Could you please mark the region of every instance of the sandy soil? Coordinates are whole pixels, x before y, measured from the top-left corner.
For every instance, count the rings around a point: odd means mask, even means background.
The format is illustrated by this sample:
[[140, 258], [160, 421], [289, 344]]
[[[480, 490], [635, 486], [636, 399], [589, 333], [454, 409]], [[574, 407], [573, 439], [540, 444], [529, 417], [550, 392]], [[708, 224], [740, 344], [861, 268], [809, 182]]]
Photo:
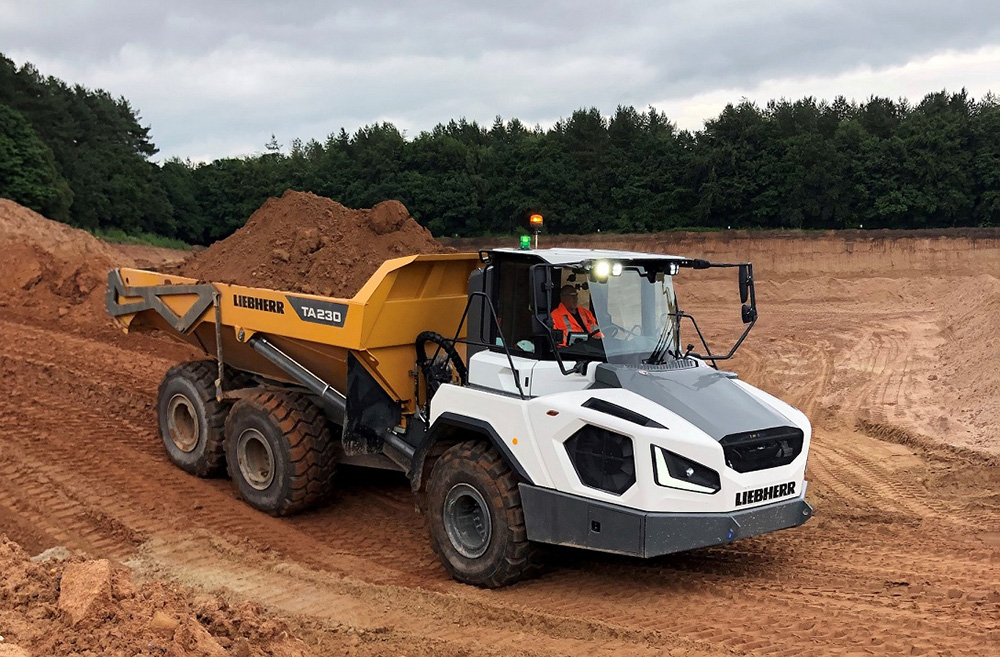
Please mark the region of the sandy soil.
[[[744, 378], [802, 407], [815, 422], [808, 474], [816, 518], [800, 528], [726, 546], [645, 561], [561, 549], [550, 553], [551, 570], [540, 578], [500, 591], [482, 591], [453, 582], [436, 561], [403, 479], [362, 470], [344, 472], [333, 500], [311, 512], [285, 520], [263, 516], [235, 499], [227, 481], [193, 479], [168, 463], [157, 438], [153, 408], [158, 381], [168, 367], [191, 356], [189, 349], [153, 335], [121, 336], [102, 320], [84, 324], [24, 307], [8, 295], [0, 311], [0, 530], [32, 555], [57, 545], [129, 567], [138, 586], [164, 581], [191, 593], [215, 591], [222, 599], [259, 604], [316, 654], [403, 655], [984, 655], [1000, 642], [1000, 479], [997, 462], [996, 337], [987, 308], [997, 309], [996, 278], [986, 264], [1000, 256], [996, 242], [955, 237], [930, 240], [921, 251], [902, 239], [881, 256], [854, 263], [854, 254], [876, 248], [862, 241], [801, 244], [757, 239], [752, 258], [762, 264], [757, 271], [762, 319], [732, 367]], [[720, 342], [739, 328], [735, 281], [680, 282], [687, 305]], [[29, 632], [0, 615], [0, 634], [34, 655]], [[684, 248], [689, 255], [721, 255], [733, 246], [701, 238], [702, 251]], [[237, 654], [233, 637], [214, 628], [231, 654]], [[213, 615], [217, 626], [240, 614]], [[938, 262], [967, 263], [946, 270]], [[58, 288], [46, 297], [62, 303]]]

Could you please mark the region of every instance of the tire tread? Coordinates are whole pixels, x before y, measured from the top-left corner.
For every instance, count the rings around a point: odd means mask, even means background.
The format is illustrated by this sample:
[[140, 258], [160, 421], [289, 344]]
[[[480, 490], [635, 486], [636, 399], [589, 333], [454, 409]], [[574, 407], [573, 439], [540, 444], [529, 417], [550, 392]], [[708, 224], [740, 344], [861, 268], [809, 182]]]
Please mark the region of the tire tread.
[[194, 465], [184, 468], [191, 473], [200, 477], [208, 477], [220, 473], [224, 467], [225, 460], [224, 425], [232, 403], [216, 401], [215, 384], [218, 371], [216, 361], [208, 360], [200, 361], [190, 361], [173, 366], [166, 373], [158, 389], [158, 399], [163, 397], [165, 388], [175, 379], [184, 378], [190, 381], [200, 393], [200, 401], [204, 404], [207, 423], [207, 441], [202, 457]]
[[[268, 415], [271, 421], [279, 430], [288, 448], [290, 480], [287, 492], [274, 509], [261, 509], [279, 517], [304, 510], [326, 495], [331, 489], [336, 470], [335, 447], [325, 416], [305, 395], [293, 392], [274, 392], [268, 391], [249, 396], [239, 401], [230, 417], [230, 422], [238, 422], [243, 409], [257, 407]], [[234, 482], [241, 476], [236, 465], [230, 462], [229, 473]]]
[[[517, 477], [495, 447], [481, 440], [471, 440], [456, 445], [446, 450], [435, 464], [432, 473], [432, 477], [457, 464], [463, 463], [482, 469], [497, 486], [508, 518], [507, 526], [510, 533], [510, 539], [501, 564], [489, 577], [469, 583], [488, 588], [500, 588], [539, 574], [543, 566], [543, 551], [541, 546], [528, 540]], [[432, 529], [432, 548], [453, 577], [462, 581], [468, 581], [450, 562], [442, 548], [442, 537], [435, 536]]]

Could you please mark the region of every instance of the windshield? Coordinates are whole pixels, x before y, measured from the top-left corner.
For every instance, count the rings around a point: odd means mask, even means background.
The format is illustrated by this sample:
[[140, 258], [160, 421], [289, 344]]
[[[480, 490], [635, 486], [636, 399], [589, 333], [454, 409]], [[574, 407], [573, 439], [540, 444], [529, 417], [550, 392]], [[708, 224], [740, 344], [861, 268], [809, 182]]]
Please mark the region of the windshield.
[[619, 275], [610, 275], [603, 281], [589, 279], [581, 302], [588, 301], [600, 332], [587, 340], [578, 340], [561, 349], [560, 353], [564, 358], [585, 357], [605, 359], [609, 362], [636, 365], [646, 362], [661, 343], [661, 354], [667, 350], [677, 353], [679, 338], [676, 323], [676, 300], [671, 277], [661, 272], [647, 273], [646, 268], [625, 266]]

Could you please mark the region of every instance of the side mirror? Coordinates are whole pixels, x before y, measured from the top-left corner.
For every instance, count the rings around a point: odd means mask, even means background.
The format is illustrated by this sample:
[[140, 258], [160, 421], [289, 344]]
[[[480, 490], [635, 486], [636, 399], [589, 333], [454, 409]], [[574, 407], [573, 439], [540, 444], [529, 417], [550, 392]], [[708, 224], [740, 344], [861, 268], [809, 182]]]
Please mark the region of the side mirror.
[[739, 290], [741, 303], [745, 304], [748, 300], [751, 274], [750, 275], [749, 265], [741, 264], [739, 267]]
[[741, 308], [742, 323], [748, 324], [754, 321], [757, 317], [757, 313], [756, 309], [744, 303]]

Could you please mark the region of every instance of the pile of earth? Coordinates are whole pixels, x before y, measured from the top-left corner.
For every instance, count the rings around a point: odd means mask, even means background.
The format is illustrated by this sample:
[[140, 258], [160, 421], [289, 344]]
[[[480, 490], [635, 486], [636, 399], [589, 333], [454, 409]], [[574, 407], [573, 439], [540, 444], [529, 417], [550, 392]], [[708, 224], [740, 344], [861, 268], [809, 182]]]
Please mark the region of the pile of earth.
[[8, 199], [0, 199], [0, 275], [0, 307], [10, 308], [45, 321], [62, 318], [67, 322], [87, 324], [102, 320], [104, 288], [108, 270], [113, 267], [130, 266], [130, 262], [111, 246], [86, 232], [46, 218], [35, 212]]
[[44, 555], [32, 559], [16, 544], [0, 534], [0, 629], [0, 657], [17, 657], [75, 655], [110, 655], [188, 657], [223, 657], [230, 654], [245, 657], [307, 657], [313, 654], [303, 642], [293, 637], [288, 626], [249, 602], [233, 605], [213, 595], [197, 595], [188, 590], [158, 582], [136, 585], [129, 570], [105, 560], [87, 560], [78, 556], [64, 561]]
[[405, 255], [454, 252], [436, 241], [428, 230], [415, 221], [402, 203], [392, 200], [382, 202], [369, 209], [350, 209], [330, 199], [310, 193], [288, 190], [279, 198], [270, 198], [252, 215], [244, 226], [229, 237], [190, 257], [181, 264], [169, 268], [169, 272], [206, 281], [263, 287], [343, 298], [353, 297], [384, 261]]

